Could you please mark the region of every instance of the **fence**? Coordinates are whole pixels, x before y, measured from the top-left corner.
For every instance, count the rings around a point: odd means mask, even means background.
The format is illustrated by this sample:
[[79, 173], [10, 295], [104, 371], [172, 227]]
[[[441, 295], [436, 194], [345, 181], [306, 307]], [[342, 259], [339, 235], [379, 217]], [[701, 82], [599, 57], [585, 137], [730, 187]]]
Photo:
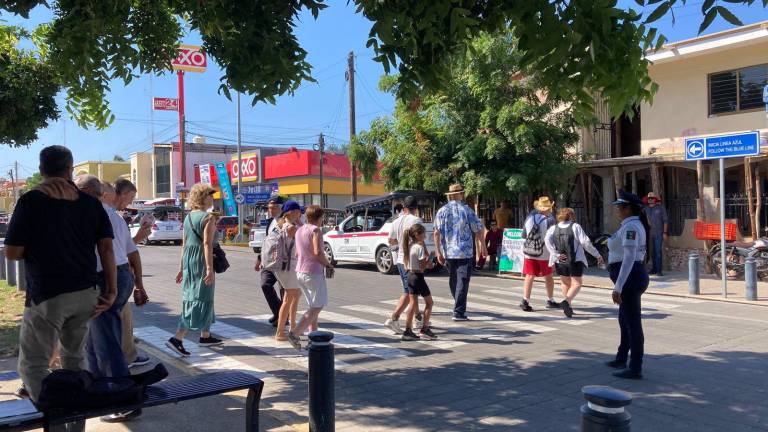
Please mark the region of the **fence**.
[[676, 198], [674, 199], [668, 199], [665, 203], [668, 216], [668, 232], [670, 236], [677, 236], [682, 235], [686, 219], [697, 219], [697, 213], [696, 198]]
[[600, 235], [603, 225], [603, 218], [602, 205], [594, 200], [593, 201], [591, 214], [592, 218], [589, 225], [588, 223], [587, 212], [583, 201], [579, 200], [570, 200], [567, 205], [574, 210], [576, 218], [576, 222], [580, 224], [589, 235]]
[[[744, 193], [736, 193], [734, 194], [726, 195], [725, 204], [725, 215], [727, 219], [736, 219], [738, 228], [741, 234], [745, 236], [751, 236], [750, 215], [747, 195]], [[758, 198], [762, 200], [762, 209], [759, 222], [761, 227], [768, 227], [768, 195], [764, 195]], [[757, 203], [758, 197], [753, 197], [753, 209]], [[764, 233], [758, 233], [760, 236]]]

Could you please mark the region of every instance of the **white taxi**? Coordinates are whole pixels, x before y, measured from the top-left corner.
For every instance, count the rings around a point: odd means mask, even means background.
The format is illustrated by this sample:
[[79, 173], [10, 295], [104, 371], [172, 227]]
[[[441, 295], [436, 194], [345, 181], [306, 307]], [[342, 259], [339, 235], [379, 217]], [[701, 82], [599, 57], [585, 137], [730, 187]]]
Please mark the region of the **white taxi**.
[[[338, 262], [349, 262], [374, 264], [381, 273], [388, 274], [395, 273], [396, 269], [388, 242], [390, 229], [393, 220], [392, 211], [388, 209], [369, 209], [357, 211], [331, 230], [324, 234], [324, 249], [327, 257], [334, 265]], [[434, 252], [434, 243], [432, 239], [433, 223], [425, 223], [426, 235], [426, 244], [429, 251]]]

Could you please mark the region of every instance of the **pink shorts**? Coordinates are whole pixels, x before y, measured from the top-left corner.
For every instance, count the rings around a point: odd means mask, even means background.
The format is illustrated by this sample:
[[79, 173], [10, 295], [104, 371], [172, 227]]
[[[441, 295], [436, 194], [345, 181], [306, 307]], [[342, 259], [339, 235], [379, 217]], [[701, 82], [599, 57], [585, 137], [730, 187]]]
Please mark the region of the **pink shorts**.
[[549, 266], [549, 260], [541, 260], [525, 258], [524, 260], [523, 273], [525, 275], [530, 275], [540, 277], [551, 275], [553, 272], [553, 267]]

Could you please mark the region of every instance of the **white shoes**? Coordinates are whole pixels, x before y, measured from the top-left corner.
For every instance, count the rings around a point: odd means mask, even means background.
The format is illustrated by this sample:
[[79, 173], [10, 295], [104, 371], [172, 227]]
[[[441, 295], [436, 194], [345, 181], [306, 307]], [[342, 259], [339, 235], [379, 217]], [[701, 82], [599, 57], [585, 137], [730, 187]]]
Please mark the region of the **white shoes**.
[[399, 321], [395, 320], [392, 320], [391, 318], [386, 320], [384, 325], [389, 329], [395, 333], [393, 334], [401, 334], [404, 332], [403, 331], [399, 324]]

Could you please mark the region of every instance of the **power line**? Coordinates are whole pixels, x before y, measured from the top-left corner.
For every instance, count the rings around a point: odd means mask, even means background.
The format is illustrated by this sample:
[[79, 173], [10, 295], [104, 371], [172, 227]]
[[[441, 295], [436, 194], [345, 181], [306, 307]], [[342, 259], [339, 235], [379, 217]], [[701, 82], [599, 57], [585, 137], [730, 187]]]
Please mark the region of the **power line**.
[[384, 106], [380, 104], [378, 100], [374, 97], [372, 93], [369, 89], [369, 87], [365, 78], [356, 71], [355, 75], [360, 78], [363, 85], [363, 88], [366, 93], [373, 102], [378, 106], [384, 110], [388, 110]]
[[[252, 141], [245, 141], [241, 140], [242, 143], [263, 146], [291, 147], [303, 147], [312, 146], [316, 143], [272, 143]], [[192, 134], [216, 140], [234, 142], [236, 142], [236, 139], [224, 137], [215, 136], [202, 133], [195, 131], [189, 130], [188, 132]]]

